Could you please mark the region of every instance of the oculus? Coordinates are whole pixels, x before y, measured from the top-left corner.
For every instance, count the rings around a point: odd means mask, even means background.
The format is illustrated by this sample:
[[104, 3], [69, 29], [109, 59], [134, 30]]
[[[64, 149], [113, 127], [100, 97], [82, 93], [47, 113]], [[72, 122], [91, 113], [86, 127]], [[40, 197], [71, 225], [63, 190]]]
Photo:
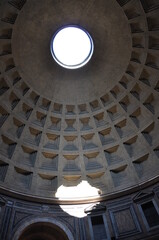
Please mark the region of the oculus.
[[78, 26], [74, 25], [70, 25], [59, 29], [55, 33], [52, 38], [50, 46], [51, 53], [55, 61], [61, 66], [68, 69], [76, 69], [82, 67], [86, 64], [88, 63], [92, 56], [94, 48], [94, 46], [92, 38], [88, 32], [84, 29]]

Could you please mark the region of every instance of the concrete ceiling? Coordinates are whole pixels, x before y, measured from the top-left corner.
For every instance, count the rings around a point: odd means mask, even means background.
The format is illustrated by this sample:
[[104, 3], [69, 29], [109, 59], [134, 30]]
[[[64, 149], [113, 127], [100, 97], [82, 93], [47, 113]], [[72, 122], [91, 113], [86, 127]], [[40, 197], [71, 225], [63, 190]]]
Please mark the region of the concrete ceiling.
[[[159, 122], [159, 55], [158, 51], [159, 39], [159, 9], [157, 0], [152, 2], [136, 0], [102, 0], [98, 1], [48, 0], [18, 0], [6, 1], [2, 0], [0, 4], [0, 106], [0, 181], [1, 191], [38, 200], [69, 202], [94, 201], [127, 193], [158, 180], [159, 136], [158, 132]], [[58, 65], [53, 59], [50, 52], [50, 43], [52, 36], [57, 29], [68, 24], [76, 24], [85, 28], [92, 36], [94, 43], [94, 53], [89, 63], [80, 69], [74, 70], [65, 69]]]

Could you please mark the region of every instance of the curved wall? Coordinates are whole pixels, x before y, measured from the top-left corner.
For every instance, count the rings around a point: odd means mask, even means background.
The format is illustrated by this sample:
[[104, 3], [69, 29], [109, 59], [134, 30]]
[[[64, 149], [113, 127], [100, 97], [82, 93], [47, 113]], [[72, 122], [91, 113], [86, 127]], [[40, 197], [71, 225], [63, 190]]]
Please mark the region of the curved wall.
[[[46, 239], [52, 236], [57, 239], [65, 233], [69, 240], [89, 240], [102, 239], [102, 238], [110, 240], [117, 239], [124, 239], [128, 240], [141, 239], [157, 240], [159, 237], [159, 187], [158, 184], [141, 191], [122, 197], [106, 201], [87, 204], [69, 205], [58, 205], [42, 203], [40, 204], [34, 202], [22, 200], [1, 195], [0, 198], [0, 240], [18, 240], [20, 236], [27, 237], [36, 237], [38, 233], [36, 223], [38, 223], [42, 232], [41, 231], [40, 237], [45, 236]], [[56, 234], [53, 234], [54, 230], [60, 236], [56, 238]], [[46, 229], [49, 229], [46, 234]]]

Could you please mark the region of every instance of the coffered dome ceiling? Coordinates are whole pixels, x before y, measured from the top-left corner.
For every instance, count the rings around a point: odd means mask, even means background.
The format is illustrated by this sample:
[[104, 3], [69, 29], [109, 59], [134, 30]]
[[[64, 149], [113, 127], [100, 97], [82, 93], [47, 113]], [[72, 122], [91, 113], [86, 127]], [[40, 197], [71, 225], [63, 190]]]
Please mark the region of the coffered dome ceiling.
[[[84, 201], [97, 200], [132, 191], [158, 180], [159, 169], [158, 165], [159, 157], [159, 136], [158, 131], [159, 123], [159, 0], [148, 1], [128, 0], [75, 1], [71, 0], [38, 0], [2, 0], [0, 4], [0, 62], [0, 152], [0, 184], [2, 191], [13, 193], [23, 197], [25, 196], [54, 201]], [[90, 61], [83, 68], [72, 70], [63, 68], [54, 61], [50, 52], [50, 42], [53, 34], [60, 28], [69, 24], [76, 24], [86, 29], [92, 36], [94, 43], [94, 52]], [[91, 189], [96, 189], [93, 194], [86, 190], [87, 185]], [[81, 192], [85, 187], [85, 194]], [[58, 194], [59, 188], [62, 194]]]

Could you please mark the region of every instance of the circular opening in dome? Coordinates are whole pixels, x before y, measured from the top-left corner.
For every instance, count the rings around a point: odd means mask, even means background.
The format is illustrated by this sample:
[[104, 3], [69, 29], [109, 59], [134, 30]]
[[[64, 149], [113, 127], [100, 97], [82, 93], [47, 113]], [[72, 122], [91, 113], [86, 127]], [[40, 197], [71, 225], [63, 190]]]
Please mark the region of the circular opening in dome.
[[51, 53], [55, 61], [60, 65], [65, 68], [72, 69], [76, 69], [81, 67], [85, 65], [91, 58], [93, 53], [94, 47], [93, 41], [89, 33], [84, 29], [78, 26], [68, 26], [61, 28], [53, 35], [50, 48], [51, 48]]

